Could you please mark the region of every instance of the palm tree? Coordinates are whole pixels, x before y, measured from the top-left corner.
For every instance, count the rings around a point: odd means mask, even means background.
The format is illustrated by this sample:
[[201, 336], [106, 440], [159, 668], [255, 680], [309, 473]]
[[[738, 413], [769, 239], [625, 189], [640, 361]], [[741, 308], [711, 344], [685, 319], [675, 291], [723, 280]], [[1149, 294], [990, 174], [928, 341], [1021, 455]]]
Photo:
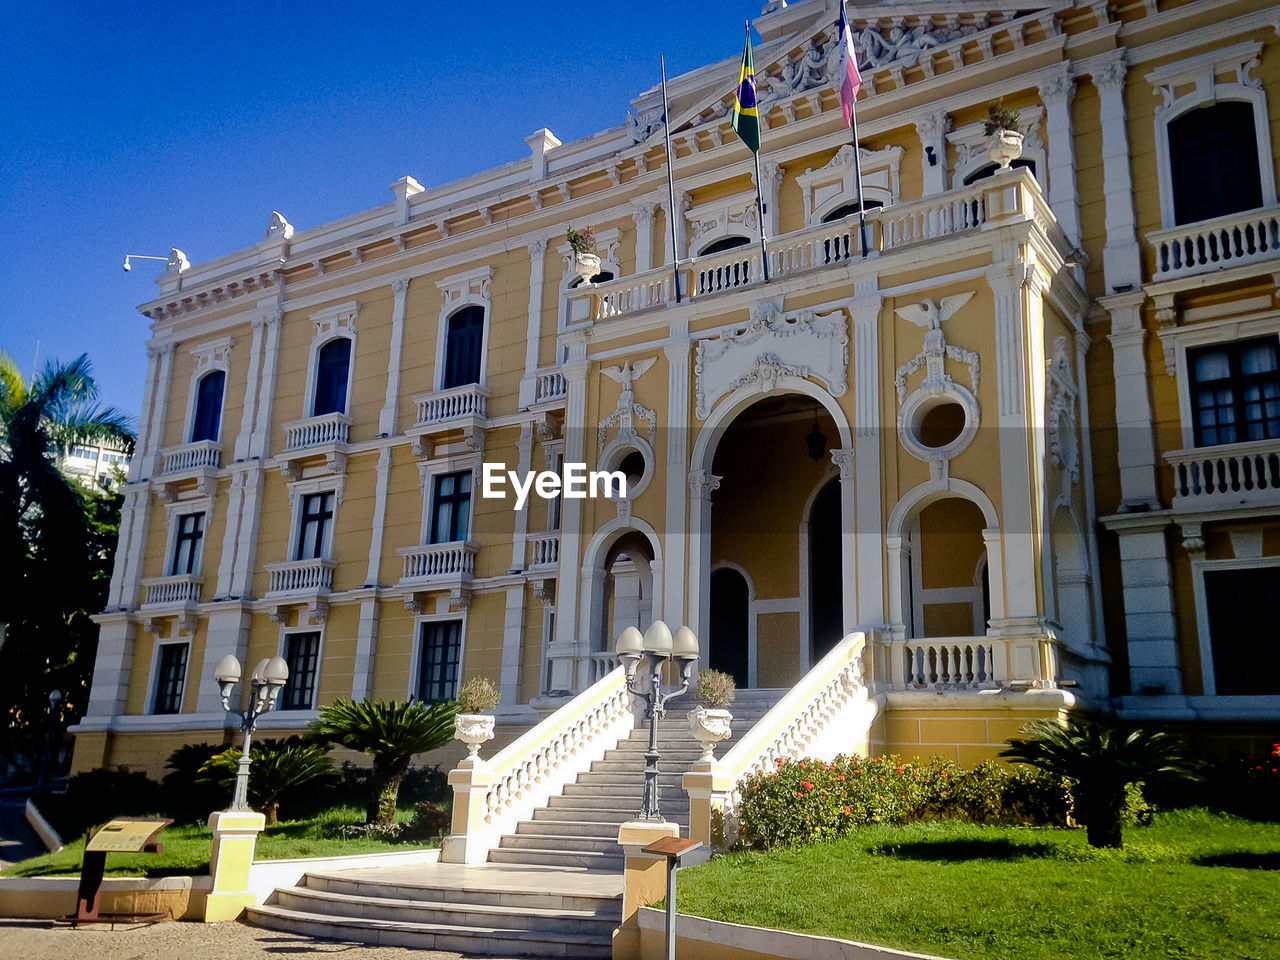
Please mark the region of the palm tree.
[[348, 748], [371, 754], [373, 761], [371, 792], [366, 811], [366, 822], [388, 825], [394, 822], [400, 784], [415, 754], [425, 753], [445, 745], [453, 738], [453, 720], [457, 710], [456, 701], [444, 701], [428, 706], [415, 700], [404, 703], [362, 700], [340, 699], [323, 708], [310, 728], [311, 735], [321, 741], [338, 743]]
[[[266, 826], [276, 825], [282, 797], [300, 786], [337, 776], [326, 745], [304, 742], [300, 737], [291, 737], [282, 741], [264, 740], [252, 745], [250, 753], [251, 763], [248, 785], [248, 795], [253, 808], [264, 815]], [[228, 793], [232, 791], [239, 764], [240, 749], [233, 747], [214, 754], [200, 766], [195, 777], [196, 783], [215, 784]], [[181, 762], [186, 758], [175, 755], [169, 759]]]
[[1106, 724], [1072, 718], [1063, 724], [1047, 719], [1037, 720], [1023, 729], [1024, 737], [1007, 740], [1009, 747], [1001, 752], [1002, 757], [1033, 766], [1053, 776], [1074, 781], [1078, 816], [1086, 825], [1088, 843], [1095, 847], [1122, 848], [1122, 819], [1127, 785], [1161, 777], [1195, 779], [1181, 757], [1178, 741], [1166, 733], [1139, 729], [1125, 731]]
[[93, 571], [108, 562], [101, 536], [102, 503], [59, 469], [59, 458], [72, 443], [112, 443], [131, 451], [134, 437], [124, 413], [99, 404], [91, 364], [84, 354], [67, 364], [51, 362], [28, 384], [12, 358], [0, 351], [0, 562], [9, 588], [0, 592], [0, 623], [7, 624], [6, 642], [0, 652], [0, 700], [9, 710], [9, 724], [31, 726], [52, 685], [68, 693], [69, 709], [75, 713], [92, 664], [92, 626], [85, 617], [102, 608], [105, 583]]

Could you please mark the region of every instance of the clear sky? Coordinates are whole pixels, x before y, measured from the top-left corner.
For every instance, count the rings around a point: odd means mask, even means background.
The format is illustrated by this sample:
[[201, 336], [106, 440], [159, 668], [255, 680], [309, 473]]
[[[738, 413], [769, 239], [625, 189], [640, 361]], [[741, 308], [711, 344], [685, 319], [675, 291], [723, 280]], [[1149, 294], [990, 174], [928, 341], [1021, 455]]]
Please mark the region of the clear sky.
[[178, 246], [196, 263], [257, 243], [274, 208], [301, 230], [391, 200], [390, 183], [407, 173], [429, 187], [528, 155], [523, 137], [545, 125], [565, 143], [621, 122], [631, 98], [658, 81], [658, 56], [665, 53], [669, 77], [741, 52], [743, 19], [759, 15], [764, 0], [647, 0], [643, 3], [513, 3], [243, 2], [130, 3], [0, 0], [0, 345], [28, 372], [36, 356], [68, 360], [86, 351], [94, 362], [104, 400], [136, 416], [140, 409], [149, 323], [134, 307], [153, 298], [161, 264], [141, 261], [128, 274], [120, 268], [125, 254], [163, 255]]

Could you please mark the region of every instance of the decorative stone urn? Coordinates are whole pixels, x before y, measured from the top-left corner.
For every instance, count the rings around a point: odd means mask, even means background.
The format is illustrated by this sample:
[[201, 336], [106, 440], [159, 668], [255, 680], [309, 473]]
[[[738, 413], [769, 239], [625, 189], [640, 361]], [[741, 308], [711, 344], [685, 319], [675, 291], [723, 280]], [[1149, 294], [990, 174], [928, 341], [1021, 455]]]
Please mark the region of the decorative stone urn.
[[997, 164], [1001, 170], [1009, 169], [1012, 161], [1022, 156], [1024, 137], [1023, 133], [1003, 128], [998, 128], [990, 136], [987, 143], [989, 159]]
[[491, 714], [476, 714], [460, 713], [455, 715], [455, 738], [467, 744], [469, 758], [476, 758], [481, 745], [494, 737], [495, 716]]
[[722, 708], [708, 708], [700, 706], [688, 712], [689, 731], [701, 745], [704, 752], [700, 760], [709, 761], [713, 759], [715, 745], [731, 736], [732, 712]]
[[601, 263], [600, 257], [596, 253], [576, 252], [574, 256], [574, 271], [582, 280], [587, 281], [592, 277], [600, 273]]

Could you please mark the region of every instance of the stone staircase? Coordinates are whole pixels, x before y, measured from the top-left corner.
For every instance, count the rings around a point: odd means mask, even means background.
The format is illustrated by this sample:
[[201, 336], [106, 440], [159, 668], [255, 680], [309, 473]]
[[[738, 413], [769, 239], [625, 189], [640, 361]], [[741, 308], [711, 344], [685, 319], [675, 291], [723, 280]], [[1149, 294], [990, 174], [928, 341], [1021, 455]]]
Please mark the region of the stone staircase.
[[[489, 851], [489, 863], [478, 867], [440, 864], [423, 867], [307, 874], [298, 886], [278, 889], [263, 906], [248, 908], [248, 921], [262, 927], [318, 937], [501, 956], [604, 957], [611, 956], [611, 934], [621, 918], [622, 851], [616, 841], [619, 825], [640, 814], [648, 727], [640, 723], [631, 735], [525, 820]], [[675, 700], [675, 707], [659, 726], [659, 803], [661, 812], [688, 834], [688, 803], [680, 778], [702, 751], [687, 729], [685, 713], [693, 704]], [[719, 756], [764, 715], [786, 690], [740, 690], [733, 704], [732, 737], [716, 747]]]

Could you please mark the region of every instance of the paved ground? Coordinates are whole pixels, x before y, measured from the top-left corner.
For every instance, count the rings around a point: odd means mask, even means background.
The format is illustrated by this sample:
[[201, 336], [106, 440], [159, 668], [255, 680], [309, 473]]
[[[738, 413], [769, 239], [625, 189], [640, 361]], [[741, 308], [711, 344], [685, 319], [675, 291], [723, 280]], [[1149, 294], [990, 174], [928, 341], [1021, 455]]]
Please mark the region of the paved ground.
[[297, 954], [334, 955], [342, 960], [460, 960], [461, 954], [394, 947], [378, 947], [349, 942], [317, 940], [255, 928], [235, 922], [208, 924], [188, 922], [169, 922], [152, 925], [120, 926], [113, 929], [106, 925], [74, 928], [45, 921], [0, 919], [0, 955], [9, 960], [194, 960], [279, 960]]

